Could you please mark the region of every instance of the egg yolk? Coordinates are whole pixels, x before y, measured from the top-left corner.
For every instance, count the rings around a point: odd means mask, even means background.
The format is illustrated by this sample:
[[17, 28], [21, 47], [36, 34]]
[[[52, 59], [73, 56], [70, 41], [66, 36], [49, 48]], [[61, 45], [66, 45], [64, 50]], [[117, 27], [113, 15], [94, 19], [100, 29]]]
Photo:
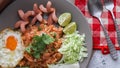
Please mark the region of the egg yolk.
[[14, 50], [15, 50], [17, 45], [17, 41], [14, 36], [9, 36], [6, 41], [6, 48], [7, 48], [13, 51]]

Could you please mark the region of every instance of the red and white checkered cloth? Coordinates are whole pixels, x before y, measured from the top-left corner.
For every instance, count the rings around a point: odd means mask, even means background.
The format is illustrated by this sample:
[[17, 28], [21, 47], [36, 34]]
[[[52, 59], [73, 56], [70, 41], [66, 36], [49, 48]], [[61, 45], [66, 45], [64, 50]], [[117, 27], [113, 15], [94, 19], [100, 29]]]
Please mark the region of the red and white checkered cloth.
[[[82, 12], [86, 18], [88, 22], [89, 23], [92, 30], [93, 46], [94, 49], [98, 49], [101, 50], [99, 49], [104, 50], [102, 49], [106, 50], [104, 49], [108, 50], [107, 43], [105, 38], [104, 33], [102, 29], [98, 19], [92, 17], [89, 13], [87, 7], [87, 1], [89, 0], [75, 0], [75, 4]], [[119, 46], [117, 41], [115, 28], [113, 22], [112, 16], [111, 16], [110, 12], [107, 11], [103, 5], [104, 10], [103, 8], [103, 12], [101, 18], [105, 26], [108, 31], [110, 37], [112, 41], [115, 46], [115, 48], [116, 46], [118, 50], [119, 49], [118, 46]], [[118, 23], [119, 25], [120, 23], [120, 0], [114, 0], [114, 4], [115, 6], [113, 10], [115, 16]], [[104, 53], [103, 51], [102, 53]], [[107, 53], [109, 53], [108, 51]]]

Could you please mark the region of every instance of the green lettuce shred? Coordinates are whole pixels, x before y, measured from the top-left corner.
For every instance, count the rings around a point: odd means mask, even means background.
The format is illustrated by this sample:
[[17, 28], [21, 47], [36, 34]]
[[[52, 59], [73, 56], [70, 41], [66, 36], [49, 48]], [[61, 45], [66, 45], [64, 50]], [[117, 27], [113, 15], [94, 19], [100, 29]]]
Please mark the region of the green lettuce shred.
[[83, 35], [85, 34], [81, 35], [76, 31], [75, 33], [71, 34], [65, 35], [62, 43], [62, 46], [58, 51], [63, 54], [63, 58], [61, 59], [60, 63], [71, 64], [75, 63], [79, 61], [81, 61], [82, 62], [85, 56], [86, 58], [88, 54], [87, 53], [87, 48], [83, 45], [85, 45], [85, 35]]

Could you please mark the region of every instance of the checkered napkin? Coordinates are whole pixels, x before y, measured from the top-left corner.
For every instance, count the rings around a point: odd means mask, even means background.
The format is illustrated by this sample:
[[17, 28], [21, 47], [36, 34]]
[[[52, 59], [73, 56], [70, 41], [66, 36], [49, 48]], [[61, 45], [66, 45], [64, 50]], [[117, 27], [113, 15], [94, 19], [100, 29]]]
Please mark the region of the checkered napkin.
[[[104, 34], [103, 30], [98, 19], [95, 18], [90, 15], [87, 8], [87, 1], [89, 0], [75, 0], [75, 4], [82, 12], [86, 18], [90, 26], [92, 31], [93, 45], [93, 49], [103, 50], [101, 49], [106, 48], [104, 49], [108, 50], [107, 44]], [[119, 50], [118, 46], [119, 46], [117, 41], [115, 28], [114, 25], [112, 17], [110, 13], [110, 12], [107, 11], [103, 5], [104, 10], [103, 8], [103, 12], [101, 18], [107, 30], [110, 37], [110, 38], [115, 46], [117, 50], [118, 49]], [[114, 4], [115, 6], [113, 10], [114, 14], [119, 25], [120, 25], [120, 0], [114, 0]]]

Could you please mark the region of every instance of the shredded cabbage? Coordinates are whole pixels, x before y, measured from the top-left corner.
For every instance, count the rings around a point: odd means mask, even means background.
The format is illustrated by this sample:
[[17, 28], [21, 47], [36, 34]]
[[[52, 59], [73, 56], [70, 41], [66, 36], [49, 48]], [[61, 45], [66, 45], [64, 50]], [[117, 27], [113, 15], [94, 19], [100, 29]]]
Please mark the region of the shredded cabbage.
[[86, 58], [87, 56], [88, 55], [86, 51], [87, 51], [87, 48], [83, 45], [85, 45], [85, 35], [84, 34], [82, 35], [78, 34], [77, 30], [75, 33], [71, 34], [65, 35], [63, 41], [62, 40], [62, 45], [60, 49], [58, 50], [62, 55], [63, 53], [63, 57], [60, 62], [60, 63], [71, 64], [75, 63], [76, 62], [81, 61], [82, 62], [85, 56]]
[[58, 64], [54, 65], [56, 64], [48, 65], [48, 68], [80, 68], [80, 66], [78, 62], [77, 63], [71, 64]]

